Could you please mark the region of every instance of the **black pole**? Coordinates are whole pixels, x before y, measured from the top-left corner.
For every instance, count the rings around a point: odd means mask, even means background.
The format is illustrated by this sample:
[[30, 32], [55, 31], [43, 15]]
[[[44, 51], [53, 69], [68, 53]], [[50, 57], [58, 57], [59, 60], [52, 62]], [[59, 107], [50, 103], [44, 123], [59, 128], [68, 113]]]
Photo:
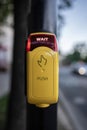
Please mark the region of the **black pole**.
[[[57, 0], [32, 0], [31, 3], [31, 12], [28, 19], [28, 23], [29, 27], [28, 34], [30, 34], [32, 32], [44, 31], [51, 32], [56, 34], [57, 30], [56, 31], [57, 27]], [[46, 108], [39, 108], [33, 105], [29, 104], [27, 104], [27, 130], [35, 130], [33, 129], [42, 130], [57, 130], [57, 104], [51, 105], [50, 107]]]
[[25, 86], [24, 76], [25, 66], [25, 44], [27, 37], [27, 21], [28, 11], [29, 5], [28, 0], [15, 0], [13, 1], [14, 3], [14, 35], [13, 58], [12, 70], [11, 87], [11, 92], [9, 98], [8, 110], [7, 117], [6, 130], [25, 130], [26, 128], [26, 110], [25, 93], [24, 94]]
[[30, 35], [30, 32], [34, 32], [46, 30], [49, 32], [51, 32], [57, 34], [57, 16], [58, 18], [57, 13], [57, 0], [34, 0], [36, 1], [32, 0], [31, 1], [31, 12], [29, 16], [28, 22], [29, 28], [28, 32]]

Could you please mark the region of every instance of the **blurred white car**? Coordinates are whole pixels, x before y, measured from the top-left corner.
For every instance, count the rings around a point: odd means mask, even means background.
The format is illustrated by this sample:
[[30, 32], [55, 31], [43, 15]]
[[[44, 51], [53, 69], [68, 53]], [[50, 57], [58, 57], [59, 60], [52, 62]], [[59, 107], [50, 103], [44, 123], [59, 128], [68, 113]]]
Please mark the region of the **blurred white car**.
[[73, 63], [71, 66], [71, 71], [76, 74], [82, 75], [83, 76], [87, 76], [87, 64], [83, 62], [76, 62], [78, 63]]
[[1, 44], [0, 45], [0, 71], [6, 71], [8, 67], [6, 66], [8, 66], [7, 63], [7, 48]]

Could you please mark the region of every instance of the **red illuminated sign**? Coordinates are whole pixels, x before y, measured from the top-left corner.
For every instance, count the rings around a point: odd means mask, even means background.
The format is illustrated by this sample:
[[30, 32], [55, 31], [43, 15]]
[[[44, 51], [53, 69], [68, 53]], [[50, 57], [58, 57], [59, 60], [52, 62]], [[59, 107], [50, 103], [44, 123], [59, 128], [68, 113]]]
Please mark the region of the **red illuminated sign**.
[[36, 48], [42, 46], [48, 47], [52, 49], [53, 50], [57, 51], [57, 43], [56, 38], [54, 34], [44, 33], [34, 33], [30, 35], [28, 41], [27, 45], [27, 49], [25, 50], [30, 51], [31, 51]]

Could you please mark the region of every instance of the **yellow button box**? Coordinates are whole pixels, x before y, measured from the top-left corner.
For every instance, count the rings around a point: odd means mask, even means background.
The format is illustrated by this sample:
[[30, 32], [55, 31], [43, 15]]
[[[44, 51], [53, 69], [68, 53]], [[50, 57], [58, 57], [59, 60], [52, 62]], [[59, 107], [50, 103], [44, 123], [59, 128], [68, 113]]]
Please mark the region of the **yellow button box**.
[[40, 47], [36, 48], [32, 51], [27, 52], [27, 99], [29, 103], [34, 104], [39, 107], [47, 107], [51, 104], [56, 103], [58, 100], [58, 94], [59, 74], [58, 76], [59, 72], [59, 68], [58, 63], [59, 61], [58, 56], [58, 52], [54, 51], [51, 49], [47, 47]]

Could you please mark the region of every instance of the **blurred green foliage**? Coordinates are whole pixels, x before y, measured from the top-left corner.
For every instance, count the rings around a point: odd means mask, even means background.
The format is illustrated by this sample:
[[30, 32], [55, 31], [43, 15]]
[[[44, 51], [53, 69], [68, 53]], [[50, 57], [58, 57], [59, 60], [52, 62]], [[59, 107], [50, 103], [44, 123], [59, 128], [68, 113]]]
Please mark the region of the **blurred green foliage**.
[[6, 19], [8, 15], [12, 12], [13, 8], [13, 1], [11, 0], [0, 0], [0, 23], [5, 22]]
[[9, 96], [7, 95], [1, 98], [0, 99], [0, 130], [3, 130], [5, 125], [6, 117], [7, 110], [8, 100]]
[[72, 7], [73, 7], [74, 0], [58, 0], [58, 32], [57, 30], [58, 40], [60, 38], [62, 27], [64, 26], [65, 22], [65, 18], [63, 12], [66, 10], [71, 8]]
[[64, 60], [63, 63], [66, 64], [71, 64], [72, 62], [76, 62], [80, 61], [87, 62], [87, 44], [83, 42], [81, 43], [81, 42], [74, 45], [76, 46], [73, 46], [73, 48], [71, 52], [72, 53], [67, 54], [67, 55]]

